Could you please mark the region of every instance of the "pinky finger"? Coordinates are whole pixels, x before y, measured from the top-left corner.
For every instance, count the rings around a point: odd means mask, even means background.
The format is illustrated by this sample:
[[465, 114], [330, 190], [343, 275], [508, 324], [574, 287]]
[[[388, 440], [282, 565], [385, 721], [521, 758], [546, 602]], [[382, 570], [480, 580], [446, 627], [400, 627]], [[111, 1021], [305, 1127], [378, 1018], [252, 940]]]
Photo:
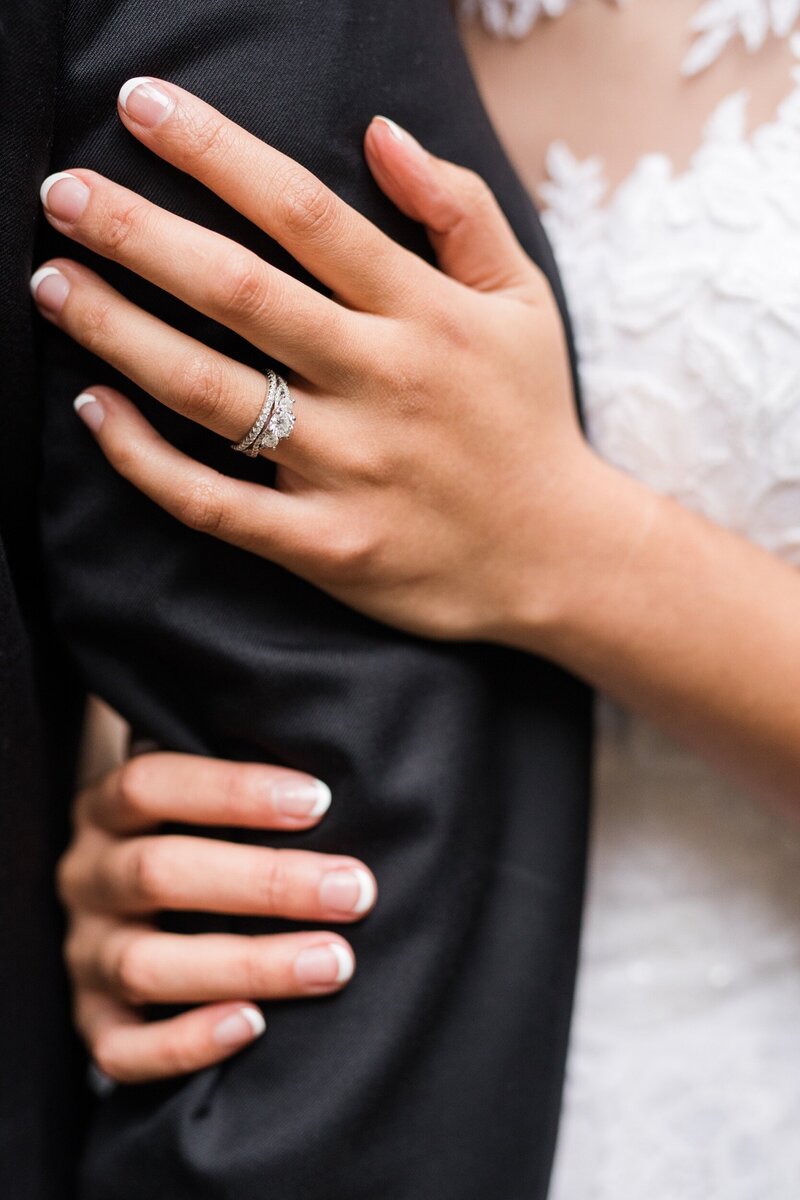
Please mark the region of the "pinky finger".
[[127, 1084], [145, 1083], [182, 1075], [208, 1067], [227, 1059], [259, 1038], [266, 1028], [261, 1009], [247, 1002], [232, 1002], [203, 1006], [164, 1020], [145, 1022], [138, 1013], [101, 993], [84, 991], [78, 994], [76, 1020], [99, 1071], [115, 1082]]
[[257, 554], [298, 573], [309, 556], [313, 556], [310, 522], [300, 499], [268, 487], [231, 478], [193, 460], [163, 439], [128, 399], [110, 388], [96, 387], [78, 396], [74, 403], [75, 410], [94, 435], [111, 466], [150, 499], [187, 526]]

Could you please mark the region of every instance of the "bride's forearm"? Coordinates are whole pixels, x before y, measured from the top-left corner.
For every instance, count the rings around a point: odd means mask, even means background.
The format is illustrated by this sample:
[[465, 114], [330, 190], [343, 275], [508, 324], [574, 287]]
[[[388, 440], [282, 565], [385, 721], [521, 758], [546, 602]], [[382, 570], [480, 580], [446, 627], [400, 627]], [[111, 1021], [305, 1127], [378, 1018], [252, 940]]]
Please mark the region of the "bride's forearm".
[[762, 549], [655, 493], [592, 456], [588, 468], [594, 477], [563, 539], [554, 592], [545, 614], [533, 579], [527, 611], [520, 612], [511, 639], [519, 646], [543, 653], [632, 709], [648, 717], [757, 790], [794, 801], [800, 800], [800, 574]]

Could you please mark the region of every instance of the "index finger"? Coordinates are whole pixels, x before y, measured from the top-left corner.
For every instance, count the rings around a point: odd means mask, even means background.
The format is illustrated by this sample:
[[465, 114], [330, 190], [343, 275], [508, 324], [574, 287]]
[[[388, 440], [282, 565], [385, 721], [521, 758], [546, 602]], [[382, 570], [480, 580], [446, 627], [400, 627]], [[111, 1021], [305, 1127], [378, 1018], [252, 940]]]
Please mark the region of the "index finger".
[[384, 234], [301, 165], [232, 122], [208, 104], [173, 84], [145, 76], [126, 81], [119, 93], [119, 112], [127, 128], [160, 157], [197, 179], [282, 245], [295, 259], [350, 306], [376, 314], [397, 312], [414, 278], [424, 272], [429, 287], [431, 267]]
[[271, 830], [307, 829], [317, 824], [331, 805], [331, 791], [324, 782], [289, 768], [234, 762], [169, 752], [156, 752], [139, 756], [111, 771], [79, 795], [78, 817], [116, 834], [140, 832], [168, 823]]

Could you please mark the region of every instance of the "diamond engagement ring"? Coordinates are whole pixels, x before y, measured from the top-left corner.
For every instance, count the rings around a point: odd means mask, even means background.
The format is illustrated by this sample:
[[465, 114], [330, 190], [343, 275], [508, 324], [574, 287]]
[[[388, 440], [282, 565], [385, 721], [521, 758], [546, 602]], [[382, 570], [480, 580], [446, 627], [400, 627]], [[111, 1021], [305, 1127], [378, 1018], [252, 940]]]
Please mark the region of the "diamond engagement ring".
[[281, 442], [290, 436], [295, 424], [294, 404], [288, 384], [284, 378], [271, 369], [265, 373], [266, 385], [265, 398], [255, 422], [241, 441], [232, 445], [232, 449], [254, 458], [263, 450], [274, 450]]

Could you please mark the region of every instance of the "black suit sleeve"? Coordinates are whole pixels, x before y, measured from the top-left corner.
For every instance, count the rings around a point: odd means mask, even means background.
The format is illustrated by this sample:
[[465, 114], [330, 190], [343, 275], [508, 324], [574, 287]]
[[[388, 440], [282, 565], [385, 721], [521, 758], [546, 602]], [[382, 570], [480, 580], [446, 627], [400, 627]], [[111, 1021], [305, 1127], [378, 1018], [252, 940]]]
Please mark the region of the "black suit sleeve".
[[[362, 618], [271, 565], [178, 526], [113, 474], [70, 409], [74, 393], [113, 374], [49, 329], [45, 349], [45, 532], [52, 602], [63, 638], [87, 680], [147, 735], [173, 748], [290, 764], [327, 779], [335, 802], [322, 827], [291, 844], [356, 853], [374, 868], [382, 890], [378, 909], [353, 935], [360, 973], [344, 994], [320, 1002], [271, 1005], [264, 1039], [223, 1067], [171, 1085], [118, 1090], [100, 1109], [85, 1164], [84, 1200], [138, 1200], [156, 1190], [174, 1200], [483, 1200], [530, 1200], [545, 1194], [558, 1109], [581, 898], [588, 763], [588, 696], [580, 686], [541, 661], [487, 647], [436, 645], [401, 635]], [[187, 0], [175, 5], [136, 0], [73, 0], [68, 10], [53, 168], [88, 165], [205, 224], [219, 229], [290, 269], [280, 249], [191, 181], [168, 168], [133, 141], [116, 120], [114, 98], [123, 79], [149, 73], [175, 80], [306, 165], [403, 243], [427, 255], [423, 234], [395, 211], [370, 180], [360, 151], [364, 129], [374, 112], [386, 112], [416, 132], [431, 149], [478, 169], [494, 187], [529, 251], [555, 279], [542, 229], [495, 140], [477, 98], [446, 5], [430, 0]], [[257, 366], [260, 358], [234, 336], [124, 272], [99, 264], [124, 293], [208, 343]], [[172, 442], [221, 469], [268, 481], [265, 465], [233, 455], [222, 440], [170, 414], [119, 380]], [[172, 923], [175, 928], [270, 929], [276, 923], [196, 917]], [[41, 252], [76, 252], [49, 234]]]
[[77, 729], [83, 705], [51, 636], [43, 593], [38, 537], [37, 498], [40, 476], [39, 438], [41, 415], [38, 404], [33, 315], [28, 285], [33, 263], [34, 237], [39, 214], [38, 185], [48, 168], [54, 117], [54, 100], [63, 0], [5, 0], [0, 11], [0, 330], [2, 418], [0, 422], [0, 1191], [16, 1200], [72, 1200], [75, 1166], [87, 1102], [83, 1055], [70, 1025], [69, 1000], [61, 953], [62, 924], [53, 886], [54, 863], [66, 837]]

